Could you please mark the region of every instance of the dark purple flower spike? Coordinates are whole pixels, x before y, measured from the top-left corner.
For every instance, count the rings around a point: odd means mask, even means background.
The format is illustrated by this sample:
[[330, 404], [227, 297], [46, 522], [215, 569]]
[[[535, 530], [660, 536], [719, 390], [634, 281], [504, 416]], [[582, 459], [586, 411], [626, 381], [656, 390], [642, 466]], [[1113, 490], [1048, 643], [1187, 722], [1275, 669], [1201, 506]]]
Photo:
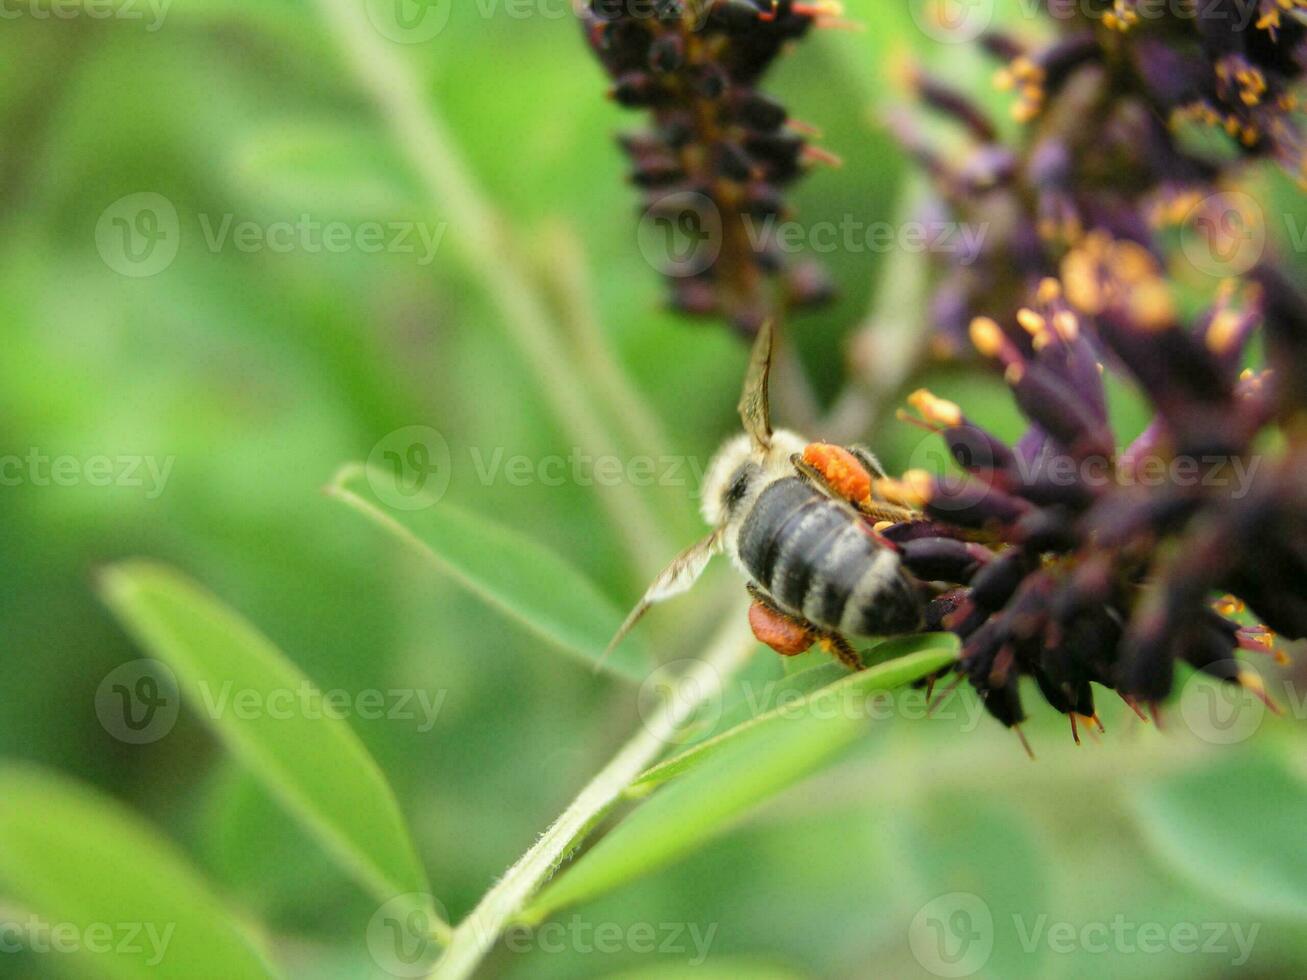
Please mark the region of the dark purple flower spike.
[[759, 80], [786, 45], [839, 15], [838, 3], [789, 0], [589, 0], [579, 11], [590, 45], [614, 81], [610, 94], [622, 105], [650, 112], [652, 129], [621, 141], [633, 166], [632, 181], [644, 191], [643, 211], [651, 225], [678, 237], [677, 256], [657, 257], [669, 279], [672, 306], [688, 314], [725, 316], [743, 333], [754, 334], [765, 320], [786, 309], [822, 304], [833, 296], [833, 285], [815, 262], [788, 263], [776, 242], [767, 239], [768, 220], [787, 215], [783, 193], [814, 160], [833, 159], [808, 145], [806, 128], [791, 120], [785, 107], [758, 90]]

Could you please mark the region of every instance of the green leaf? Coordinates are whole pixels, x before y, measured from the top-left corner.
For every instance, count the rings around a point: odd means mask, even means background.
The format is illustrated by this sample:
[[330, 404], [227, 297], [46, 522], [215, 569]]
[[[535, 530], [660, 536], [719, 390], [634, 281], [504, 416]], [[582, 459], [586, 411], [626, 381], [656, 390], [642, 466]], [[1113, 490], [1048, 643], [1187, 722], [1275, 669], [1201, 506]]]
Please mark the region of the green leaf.
[[642, 681], [648, 674], [648, 663], [638, 639], [630, 638], [604, 661], [603, 653], [625, 616], [592, 582], [550, 550], [514, 531], [432, 497], [416, 498], [399, 489], [394, 475], [357, 463], [343, 468], [325, 490], [394, 535], [470, 591], [557, 648], [628, 677]]
[[266, 978], [278, 975], [244, 930], [237, 926], [197, 873], [162, 835], [116, 803], [62, 777], [24, 766], [0, 767], [0, 879], [8, 896], [52, 931], [36, 936], [55, 951], [36, 953], [46, 958], [62, 957], [61, 949], [77, 950], [79, 974], [136, 980], [143, 976], [189, 980], [199, 977]]
[[[931, 634], [924, 636], [897, 638], [874, 647], [870, 655], [879, 659], [882, 651], [896, 653], [896, 657], [856, 674], [849, 674], [837, 665], [824, 665], [790, 676], [776, 686], [775, 693], [767, 699], [783, 701], [779, 706], [741, 723], [646, 771], [631, 787], [627, 794], [634, 796], [644, 795], [666, 782], [692, 770], [760, 727], [782, 725], [794, 715], [825, 715], [838, 710], [842, 704], [854, 703], [876, 692], [892, 690], [915, 682], [937, 672], [957, 659], [959, 642], [953, 634]], [[840, 678], [833, 683], [827, 683], [833, 675]]]
[[142, 560], [111, 566], [100, 579], [103, 599], [142, 647], [176, 671], [179, 688], [189, 703], [270, 792], [280, 799], [347, 871], [384, 902], [405, 894], [426, 894], [427, 882], [391, 788], [349, 724], [330, 709], [314, 686], [269, 640], [213, 596], [170, 568]]
[[[417, 209], [415, 191], [398, 176], [403, 170], [373, 129], [334, 122], [293, 122], [281, 121], [249, 134], [233, 151], [228, 168], [228, 178], [253, 201], [277, 215], [296, 219], [304, 212], [316, 219], [379, 222], [403, 219], [411, 220]], [[408, 244], [418, 247], [418, 235], [415, 231]]]
[[1258, 748], [1222, 758], [1199, 770], [1166, 776], [1135, 789], [1130, 800], [1148, 845], [1171, 870], [1207, 894], [1236, 903], [1265, 916], [1307, 917], [1307, 852], [1297, 845], [1307, 807], [1307, 787], [1281, 763]]
[[937, 804], [891, 815], [891, 840], [913, 874], [899, 890], [899, 899], [915, 912], [899, 940], [927, 971], [924, 975], [987, 976], [1015, 980], [1049, 977], [1046, 946], [1027, 947], [1022, 940], [1049, 918], [1057, 918], [1049, 893], [1049, 869], [1057, 866], [1037, 827], [1009, 794], [995, 801], [977, 798], [975, 793], [943, 792]]
[[695, 980], [737, 980], [743, 976], [752, 980], [803, 980], [808, 974], [801, 973], [785, 965], [751, 957], [715, 957], [707, 961], [691, 967], [682, 962], [639, 968], [609, 975], [606, 980], [686, 980], [687, 975], [692, 975]]
[[688, 854], [759, 803], [808, 776], [856, 740], [866, 728], [864, 705], [869, 694], [914, 682], [947, 666], [956, 659], [956, 647], [935, 649], [845, 678], [790, 706], [761, 716], [697, 747], [645, 774], [637, 785], [644, 789], [678, 778], [632, 814], [557, 881], [543, 891], [521, 916], [526, 923], [538, 923], [560, 908], [591, 899]]

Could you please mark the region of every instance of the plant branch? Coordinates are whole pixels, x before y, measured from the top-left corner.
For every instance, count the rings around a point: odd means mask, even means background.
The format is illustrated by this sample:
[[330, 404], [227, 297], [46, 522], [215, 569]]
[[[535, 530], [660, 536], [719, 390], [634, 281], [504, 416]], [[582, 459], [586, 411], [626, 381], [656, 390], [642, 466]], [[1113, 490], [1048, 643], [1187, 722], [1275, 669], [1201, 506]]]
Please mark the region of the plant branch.
[[599, 395], [605, 400], [617, 426], [625, 430], [625, 436], [633, 444], [654, 452], [668, 452], [671, 443], [661, 423], [651, 410], [646, 400], [633, 386], [600, 322], [594, 295], [594, 284], [584, 246], [573, 227], [563, 221], [555, 221], [544, 230], [543, 243], [548, 257], [546, 274], [557, 295], [561, 316], [575, 346], [580, 368], [588, 372]]
[[[507, 332], [537, 376], [541, 390], [558, 420], [583, 451], [597, 456], [611, 451], [612, 443], [582, 387], [575, 383], [575, 373], [559, 342], [546, 305], [526, 273], [505, 234], [502, 220], [467, 168], [440, 113], [423, 98], [414, 73], [370, 25], [360, 4], [347, 0], [317, 0], [332, 33], [357, 80], [376, 105], [395, 140], [435, 204], [455, 231], [469, 270], [481, 279], [492, 302], [498, 306]], [[676, 549], [661, 530], [645, 500], [629, 482], [621, 482], [597, 494], [641, 573], [653, 574]]]
[[[627, 445], [642, 453], [657, 456], [671, 451], [672, 441], [618, 357], [608, 332], [603, 329], [596, 304], [595, 289], [583, 243], [570, 224], [556, 220], [547, 226], [541, 239], [547, 258], [541, 260], [543, 277], [575, 353], [577, 370], [587, 376], [609, 419]], [[665, 516], [665, 526], [675, 529], [677, 536], [689, 538], [702, 532], [697, 520], [692, 523], [695, 509], [679, 494], [659, 501], [659, 512]]]
[[727, 679], [742, 666], [755, 644], [742, 609], [733, 609], [705, 655], [680, 680], [671, 696], [577, 797], [548, 830], [483, 898], [471, 914], [455, 928], [452, 940], [431, 976], [431, 980], [462, 980], [472, 974], [505, 929], [566, 858], [621, 797], [625, 789], [666, 750], [673, 737], [703, 702], [721, 692]]
[[[874, 298], [866, 317], [851, 338], [850, 355], [852, 380], [834, 404], [822, 430], [837, 442], [863, 438], [880, 420], [888, 402], [920, 367], [928, 353], [932, 324], [925, 323], [930, 275], [924, 255], [899, 249], [888, 256], [873, 294]], [[900, 228], [916, 218], [928, 200], [929, 190], [922, 178], [909, 177], [901, 194], [895, 221]]]

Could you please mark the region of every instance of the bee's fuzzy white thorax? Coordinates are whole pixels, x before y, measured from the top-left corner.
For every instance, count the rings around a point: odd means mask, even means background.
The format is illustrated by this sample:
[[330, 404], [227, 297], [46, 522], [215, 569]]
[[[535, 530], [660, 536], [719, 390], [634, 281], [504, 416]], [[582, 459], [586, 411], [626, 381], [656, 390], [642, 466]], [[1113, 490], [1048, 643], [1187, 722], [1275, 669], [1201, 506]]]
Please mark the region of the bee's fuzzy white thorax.
[[[766, 486], [777, 480], [794, 474], [791, 457], [804, 451], [809, 441], [789, 430], [777, 430], [773, 434], [770, 448], [764, 452], [756, 448], [747, 433], [734, 437], [724, 444], [712, 460], [706, 473], [701, 494], [701, 513], [706, 523], [713, 527], [727, 526], [728, 535], [732, 531], [730, 517], [746, 515], [752, 503]], [[742, 495], [728, 509], [727, 498], [746, 467], [753, 469], [747, 479]]]

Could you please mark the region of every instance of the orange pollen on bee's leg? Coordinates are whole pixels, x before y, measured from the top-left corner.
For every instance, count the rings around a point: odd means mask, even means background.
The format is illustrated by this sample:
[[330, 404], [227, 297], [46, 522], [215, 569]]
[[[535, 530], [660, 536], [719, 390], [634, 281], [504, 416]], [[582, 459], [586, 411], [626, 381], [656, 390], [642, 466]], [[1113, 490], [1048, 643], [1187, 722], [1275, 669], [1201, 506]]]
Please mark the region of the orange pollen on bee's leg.
[[804, 461], [820, 473], [834, 492], [843, 498], [855, 503], [861, 503], [870, 497], [872, 489], [872, 476], [852, 453], [841, 447], [829, 444], [815, 443], [806, 447], [803, 456]]
[[760, 602], [755, 602], [751, 607], [748, 615], [750, 626], [757, 640], [783, 656], [796, 656], [805, 652], [814, 644], [815, 638], [808, 628], [794, 619], [779, 612]]

